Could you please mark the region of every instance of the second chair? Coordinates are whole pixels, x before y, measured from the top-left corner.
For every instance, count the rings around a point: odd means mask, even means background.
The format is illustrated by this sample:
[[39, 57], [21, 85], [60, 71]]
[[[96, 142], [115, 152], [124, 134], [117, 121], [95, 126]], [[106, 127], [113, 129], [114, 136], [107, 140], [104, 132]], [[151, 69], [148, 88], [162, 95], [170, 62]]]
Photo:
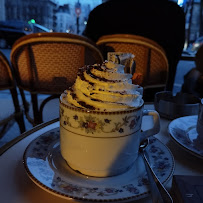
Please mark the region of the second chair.
[[110, 35], [106, 35], [101, 37], [97, 42], [97, 44], [100, 48], [103, 54], [103, 57], [106, 58], [108, 52], [125, 52], [134, 54], [134, 59], [136, 63], [136, 67], [135, 72], [142, 76], [140, 85], [143, 86], [145, 95], [144, 94], [145, 100], [153, 100], [153, 94], [150, 92], [164, 90], [167, 82], [168, 74], [168, 60], [166, 56], [165, 52], [161, 46], [160, 46], [154, 41], [150, 39], [140, 36], [128, 34], [114, 34]]
[[[54, 98], [58, 98], [60, 94], [74, 83], [79, 68], [87, 64], [102, 63], [103, 58], [99, 50], [95, 44], [86, 38], [81, 36], [64, 33], [39, 33], [35, 34], [32, 34], [21, 38], [13, 45], [11, 53], [11, 62], [15, 71], [17, 83], [22, 96], [27, 118], [34, 126], [43, 122], [43, 109], [46, 103]], [[33, 112], [33, 119], [29, 113], [29, 109], [24, 92], [24, 90], [30, 92]], [[44, 94], [49, 95], [39, 106], [38, 100], [38, 94]]]

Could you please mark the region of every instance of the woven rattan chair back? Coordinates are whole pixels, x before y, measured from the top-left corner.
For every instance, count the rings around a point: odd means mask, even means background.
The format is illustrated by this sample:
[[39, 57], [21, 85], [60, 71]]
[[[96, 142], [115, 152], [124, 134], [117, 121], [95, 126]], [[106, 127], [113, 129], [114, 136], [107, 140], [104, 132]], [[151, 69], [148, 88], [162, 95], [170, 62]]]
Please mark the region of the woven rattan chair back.
[[[8, 112], [5, 112], [6, 116], [5, 117], [1, 117], [0, 115], [0, 124], [1, 128], [0, 133], [0, 138], [3, 136], [8, 129], [9, 125], [9, 122], [12, 122], [14, 119], [18, 123], [20, 131], [20, 133], [23, 133], [25, 131], [25, 127], [23, 115], [23, 109], [20, 108], [18, 97], [15, 80], [14, 79], [12, 70], [10, 65], [5, 55], [0, 51], [0, 90], [10, 90], [11, 95], [12, 99], [13, 107], [9, 106], [7, 106], [8, 110]], [[13, 112], [10, 113], [12, 114], [8, 114], [10, 108], [14, 108]], [[7, 110], [2, 108], [0, 114], [4, 114], [3, 113], [2, 111]], [[1, 106], [1, 101], [0, 104]]]
[[[60, 95], [62, 92], [73, 84], [75, 80], [77, 75], [78, 69], [86, 64], [90, 65], [96, 63], [101, 63], [103, 60], [102, 54], [94, 43], [84, 37], [76, 35], [64, 33], [40, 33], [36, 34], [32, 34], [21, 38], [13, 45], [11, 53], [11, 61], [14, 68], [16, 72], [17, 78], [17, 83], [20, 89], [30, 91], [33, 97], [35, 93], [36, 94], [41, 94]], [[35, 115], [34, 125], [42, 122], [42, 117]], [[32, 110], [34, 114], [36, 113], [36, 108]]]
[[108, 52], [126, 52], [134, 54], [134, 58], [136, 63], [136, 67], [135, 72], [141, 74], [143, 78], [140, 85], [144, 87], [144, 89], [159, 88], [163, 88], [164, 90], [167, 81], [168, 73], [168, 61], [165, 53], [161, 46], [160, 46], [154, 41], [141, 36], [126, 34], [115, 34], [111, 35], [102, 36], [97, 42], [97, 46], [98, 45], [102, 53], [104, 58], [106, 58]]

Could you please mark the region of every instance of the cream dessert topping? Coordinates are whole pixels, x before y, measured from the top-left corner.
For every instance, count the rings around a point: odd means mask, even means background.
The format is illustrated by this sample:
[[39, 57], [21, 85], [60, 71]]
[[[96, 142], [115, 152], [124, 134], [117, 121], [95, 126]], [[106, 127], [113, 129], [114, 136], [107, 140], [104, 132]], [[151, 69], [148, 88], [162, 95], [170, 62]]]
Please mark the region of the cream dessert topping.
[[125, 70], [124, 68], [125, 73], [129, 73], [134, 74], [135, 70], [135, 64], [134, 57], [135, 57], [134, 55], [130, 53], [114, 52], [108, 52], [107, 57], [108, 57], [108, 61], [111, 61], [117, 64], [120, 64], [125, 65]]
[[137, 107], [141, 106], [143, 102], [142, 97], [143, 88], [138, 85], [132, 84], [132, 75], [124, 72], [124, 66], [120, 64], [116, 64], [110, 61], [106, 61], [102, 64], [89, 65], [79, 69], [79, 71], [76, 80], [74, 84], [70, 89], [65, 91], [62, 95], [62, 101], [67, 104], [71, 104], [77, 107], [91, 110], [102, 111], [116, 111], [128, 109], [133, 107]]

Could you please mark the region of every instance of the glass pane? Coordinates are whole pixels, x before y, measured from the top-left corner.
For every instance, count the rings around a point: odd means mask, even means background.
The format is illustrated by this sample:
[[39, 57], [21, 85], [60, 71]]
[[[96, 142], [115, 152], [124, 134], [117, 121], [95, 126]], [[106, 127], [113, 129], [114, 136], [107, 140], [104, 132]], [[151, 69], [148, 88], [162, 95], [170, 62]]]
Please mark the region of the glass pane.
[[78, 34], [82, 34], [84, 29], [90, 12], [93, 8], [102, 3], [102, 0], [39, 0], [1, 0], [0, 3], [0, 47], [11, 47], [14, 42], [20, 37], [31, 33], [44, 32], [62, 32]]

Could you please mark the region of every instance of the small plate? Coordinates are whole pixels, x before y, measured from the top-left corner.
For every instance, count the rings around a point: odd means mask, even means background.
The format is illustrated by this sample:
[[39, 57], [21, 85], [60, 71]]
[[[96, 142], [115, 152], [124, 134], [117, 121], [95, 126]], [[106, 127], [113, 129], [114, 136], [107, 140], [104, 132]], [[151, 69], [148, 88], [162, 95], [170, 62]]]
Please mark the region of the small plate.
[[197, 139], [198, 134], [196, 130], [197, 118], [199, 117], [196, 115], [194, 116], [187, 116], [178, 118], [172, 121], [169, 125], [168, 129], [171, 136], [175, 141], [187, 151], [200, 158], [203, 158], [203, 143], [200, 143]]
[[[140, 199], [146, 197], [150, 193], [147, 175], [142, 157], [138, 156], [135, 164], [126, 172], [120, 175], [103, 178], [90, 177], [79, 173], [70, 168], [62, 157], [60, 152], [59, 131], [59, 127], [38, 137], [29, 144], [24, 154], [24, 165], [27, 173], [31, 180], [43, 189], [53, 194], [66, 199], [73, 199], [94, 202], [99, 202], [103, 201], [108, 202], [125, 202]], [[162, 183], [166, 183], [173, 174], [174, 170], [174, 158], [170, 151], [165, 145], [155, 138], [151, 138], [150, 143], [146, 150], [148, 151], [149, 156], [149, 160], [156, 174]]]

